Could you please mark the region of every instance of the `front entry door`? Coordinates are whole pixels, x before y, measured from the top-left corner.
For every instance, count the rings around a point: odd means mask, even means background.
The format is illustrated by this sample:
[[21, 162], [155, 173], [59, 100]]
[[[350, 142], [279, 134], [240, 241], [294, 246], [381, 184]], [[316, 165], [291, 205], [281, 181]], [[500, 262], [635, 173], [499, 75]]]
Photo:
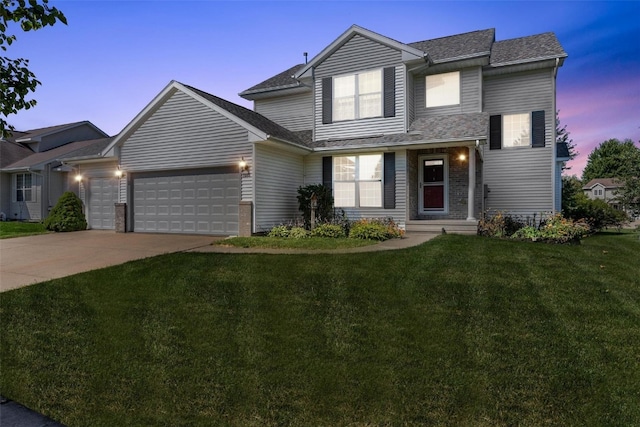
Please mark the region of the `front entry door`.
[[420, 163], [419, 174], [420, 213], [429, 214], [446, 213], [448, 199], [447, 195], [448, 191], [447, 180], [447, 164], [447, 156], [440, 156], [438, 157], [422, 157], [419, 159]]

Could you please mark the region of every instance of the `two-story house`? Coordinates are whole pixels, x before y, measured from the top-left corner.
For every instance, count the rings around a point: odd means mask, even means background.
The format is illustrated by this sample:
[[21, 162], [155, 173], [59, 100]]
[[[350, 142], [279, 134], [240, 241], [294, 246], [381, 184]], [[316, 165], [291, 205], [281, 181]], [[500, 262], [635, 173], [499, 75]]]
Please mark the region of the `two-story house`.
[[623, 185], [622, 183], [614, 178], [598, 178], [590, 181], [582, 188], [585, 195], [590, 199], [599, 199], [604, 201], [617, 210], [623, 210], [623, 206], [617, 198], [617, 192]]
[[[567, 55], [552, 32], [498, 42], [492, 29], [406, 44], [354, 25], [308, 62], [288, 69], [240, 93], [241, 97], [255, 102], [253, 111], [178, 82], [171, 82], [101, 153], [102, 174], [107, 157], [119, 174], [117, 186], [122, 231], [228, 234], [245, 235], [262, 231], [298, 216], [297, 189], [304, 185], [321, 183], [332, 188], [336, 207], [344, 209], [349, 218], [390, 217], [408, 230], [439, 230], [475, 232], [477, 218], [488, 209], [523, 215], [550, 213], [560, 209], [559, 177], [563, 158], [557, 155], [555, 142], [556, 74]], [[75, 163], [90, 182], [97, 158]]]

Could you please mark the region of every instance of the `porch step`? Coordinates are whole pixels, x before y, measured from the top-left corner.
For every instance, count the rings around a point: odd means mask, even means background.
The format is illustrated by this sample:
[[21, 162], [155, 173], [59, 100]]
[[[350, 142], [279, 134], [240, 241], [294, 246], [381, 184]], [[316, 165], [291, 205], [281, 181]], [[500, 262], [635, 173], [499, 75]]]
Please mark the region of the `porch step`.
[[411, 220], [406, 222], [406, 232], [438, 233], [442, 233], [443, 228], [446, 233], [455, 234], [462, 234], [473, 235], [477, 234], [477, 229], [478, 221], [456, 220]]

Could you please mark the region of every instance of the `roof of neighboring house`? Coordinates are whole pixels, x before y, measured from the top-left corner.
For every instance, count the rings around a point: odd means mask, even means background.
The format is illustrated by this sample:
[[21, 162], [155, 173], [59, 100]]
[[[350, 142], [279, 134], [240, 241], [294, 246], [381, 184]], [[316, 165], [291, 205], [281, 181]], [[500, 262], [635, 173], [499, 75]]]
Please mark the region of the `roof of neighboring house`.
[[518, 38], [495, 42], [491, 50], [490, 62], [492, 66], [507, 65], [556, 58], [562, 58], [568, 56], [558, 41], [554, 33], [548, 32], [546, 33]]
[[424, 51], [434, 63], [449, 61], [456, 59], [487, 55], [491, 52], [491, 47], [495, 39], [495, 29], [489, 29], [481, 30], [455, 35], [433, 39], [410, 43], [408, 45]]
[[101, 157], [102, 152], [109, 144], [115, 137], [110, 137], [106, 138], [92, 140], [94, 144], [87, 145], [68, 153], [63, 155], [58, 158], [64, 160], [68, 160], [72, 159], [76, 160], [90, 158], [94, 158]]
[[333, 149], [393, 146], [402, 145], [411, 145], [427, 143], [444, 143], [465, 141], [486, 140], [489, 122], [489, 113], [474, 113], [423, 118], [417, 119], [411, 127], [408, 133], [381, 135], [359, 138], [333, 139], [317, 141], [311, 144], [316, 149]]
[[19, 160], [29, 156], [33, 154], [32, 150], [19, 143], [14, 142], [9, 139], [5, 140], [3, 138], [0, 142], [0, 168], [3, 168]]
[[88, 125], [94, 128], [102, 133], [104, 133], [89, 121], [82, 121], [59, 125], [58, 125], [18, 132], [22, 135], [18, 136], [14, 134], [19, 133], [14, 131], [13, 139], [18, 142], [27, 142], [37, 140], [42, 137], [58, 132], [80, 126], [84, 125]]
[[614, 178], [597, 178], [590, 180], [586, 185], [582, 186], [583, 190], [588, 190], [599, 184], [606, 188], [618, 188], [622, 186], [621, 182]]
[[198, 89], [187, 85], [182, 85], [223, 109], [272, 137], [289, 142], [307, 146], [308, 144], [297, 134], [270, 120], [256, 112]]
[[104, 140], [101, 139], [97, 140], [92, 140], [72, 142], [43, 152], [34, 153], [2, 168], [6, 171], [30, 169], [30, 168], [34, 168], [38, 169], [48, 163], [54, 162], [66, 155], [75, 151], [86, 148]]

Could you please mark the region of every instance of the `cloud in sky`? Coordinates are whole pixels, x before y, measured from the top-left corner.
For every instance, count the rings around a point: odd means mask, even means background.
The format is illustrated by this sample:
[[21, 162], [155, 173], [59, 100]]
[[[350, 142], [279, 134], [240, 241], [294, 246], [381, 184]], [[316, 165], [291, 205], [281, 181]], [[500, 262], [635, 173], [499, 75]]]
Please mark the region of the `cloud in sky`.
[[500, 40], [553, 31], [570, 56], [558, 73], [558, 102], [561, 124], [566, 126], [581, 155], [571, 163], [571, 173], [580, 175], [589, 153], [601, 142], [610, 138], [640, 140], [640, 2], [580, 2], [501, 1], [495, 2], [461, 1], [357, 2], [307, 1], [274, 2], [162, 1], [49, 1], [64, 12], [70, 23], [20, 35], [7, 54], [29, 58], [31, 67], [43, 85], [36, 91], [37, 107], [8, 118], [19, 129], [28, 129], [88, 119], [110, 134], [119, 133], [172, 79], [183, 82], [248, 107], [252, 104], [238, 97], [237, 93], [304, 60], [302, 53], [306, 51], [312, 58], [354, 23], [406, 43], [487, 28], [496, 28], [496, 39]]

